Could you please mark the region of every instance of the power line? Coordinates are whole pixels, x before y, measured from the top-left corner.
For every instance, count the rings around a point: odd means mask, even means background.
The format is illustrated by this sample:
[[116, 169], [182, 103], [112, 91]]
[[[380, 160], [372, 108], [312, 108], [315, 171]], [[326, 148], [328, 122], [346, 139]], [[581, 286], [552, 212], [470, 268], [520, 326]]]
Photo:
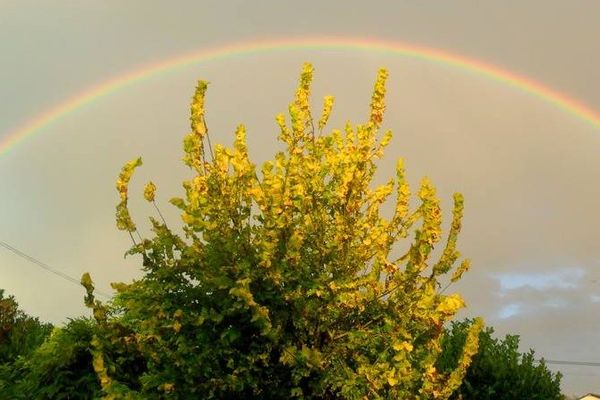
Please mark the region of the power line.
[[[60, 271], [37, 259], [12, 246], [5, 242], [0, 240], [0, 245], [10, 251], [22, 258], [55, 275], [59, 277], [77, 285], [77, 286], [81, 287], [80, 280], [73, 277]], [[107, 299], [110, 299], [112, 296], [102, 291], [96, 289], [94, 292], [98, 294]]]
[[[555, 360], [551, 360], [543, 359], [544, 363], [547, 364], [564, 365], [568, 365], [589, 366], [600, 366], [600, 362], [589, 362], [575, 361]], [[542, 360], [537, 360], [537, 362], [541, 362]]]

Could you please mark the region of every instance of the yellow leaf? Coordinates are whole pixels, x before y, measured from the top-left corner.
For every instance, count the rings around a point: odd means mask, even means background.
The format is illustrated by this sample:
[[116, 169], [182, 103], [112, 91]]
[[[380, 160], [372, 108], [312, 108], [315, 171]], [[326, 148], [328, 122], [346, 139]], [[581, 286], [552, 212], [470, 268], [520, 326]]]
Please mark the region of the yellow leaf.
[[148, 182], [145, 187], [144, 192], [144, 198], [149, 202], [153, 202], [155, 199], [155, 195], [156, 187], [153, 182]]
[[333, 105], [334, 101], [334, 97], [332, 96], [326, 96], [325, 95], [323, 108], [322, 115], [318, 123], [318, 127], [322, 130], [325, 126], [326, 125], [330, 115]]
[[452, 294], [454, 295], [447, 296], [443, 299], [441, 303], [437, 307], [437, 311], [448, 315], [452, 315], [456, 313], [459, 309], [465, 306], [464, 301], [461, 296], [457, 294]]
[[387, 381], [390, 386], [396, 386], [399, 382], [399, 381], [396, 375], [396, 371], [394, 367], [393, 369], [387, 372], [386, 375]]
[[467, 259], [462, 262], [460, 266], [456, 269], [451, 278], [451, 282], [455, 282], [459, 280], [465, 272], [467, 272], [470, 268], [470, 260]]
[[394, 350], [399, 351], [403, 351], [410, 352], [413, 350], [413, 346], [411, 343], [407, 342], [397, 342], [392, 345], [392, 346]]
[[173, 383], [164, 383], [166, 384], [162, 384], [159, 388], [166, 393], [169, 393], [173, 391], [175, 387], [175, 384]]
[[173, 325], [173, 330], [177, 333], [181, 330], [182, 326], [182, 324], [178, 321], [176, 321]]

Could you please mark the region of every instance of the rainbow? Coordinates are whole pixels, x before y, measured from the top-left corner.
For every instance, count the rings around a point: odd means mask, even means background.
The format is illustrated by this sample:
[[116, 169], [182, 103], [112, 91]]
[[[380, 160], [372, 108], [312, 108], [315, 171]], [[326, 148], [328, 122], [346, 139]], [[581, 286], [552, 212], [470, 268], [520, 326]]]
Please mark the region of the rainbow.
[[248, 41], [197, 51], [147, 65], [95, 85], [38, 115], [7, 134], [0, 141], [0, 155], [4, 154], [24, 140], [71, 113], [109, 94], [140, 82], [153, 76], [195, 64], [249, 54], [296, 50], [342, 50], [389, 54], [420, 59], [455, 67], [515, 88], [539, 98], [587, 122], [595, 127], [600, 129], [600, 114], [579, 101], [559, 92], [531, 79], [481, 61], [436, 49], [405, 43], [384, 41], [376, 39], [336, 38], [303, 38], [299, 39], [261, 40]]

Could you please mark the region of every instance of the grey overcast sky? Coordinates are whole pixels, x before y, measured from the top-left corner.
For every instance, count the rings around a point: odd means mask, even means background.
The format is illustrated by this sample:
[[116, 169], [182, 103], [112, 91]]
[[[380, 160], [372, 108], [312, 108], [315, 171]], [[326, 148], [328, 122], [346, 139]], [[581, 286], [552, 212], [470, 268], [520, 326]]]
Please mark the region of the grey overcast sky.
[[[327, 93], [338, 97], [331, 126], [365, 117], [375, 72], [382, 65], [390, 70], [387, 126], [395, 131], [395, 138], [382, 165], [382, 175], [391, 173], [395, 157], [405, 157], [411, 183], [427, 174], [437, 185], [448, 210], [453, 190], [465, 193], [466, 213], [460, 244], [463, 254], [473, 259], [473, 268], [456, 288], [469, 302], [464, 315], [482, 315], [498, 334], [513, 333], [521, 335], [523, 351], [533, 346], [539, 356], [547, 359], [600, 362], [600, 230], [600, 128], [519, 89], [448, 65], [390, 54], [349, 50], [335, 51], [315, 50], [252, 53], [200, 63], [162, 74], [103, 96], [42, 129], [0, 155], [0, 239], [76, 278], [89, 270], [101, 290], [110, 291], [109, 282], [127, 280], [139, 275], [139, 260], [122, 258], [130, 240], [114, 227], [114, 208], [117, 198], [113, 183], [123, 162], [141, 154], [146, 164], [134, 178], [132, 192], [141, 193], [142, 184], [152, 178], [159, 186], [158, 198], [170, 221], [179, 220], [166, 201], [181, 192], [179, 183], [186, 172], [180, 161], [181, 138], [187, 131], [189, 99], [197, 78], [211, 81], [206, 107], [213, 140], [228, 143], [236, 123], [247, 123], [250, 144], [257, 160], [264, 160], [276, 149], [274, 115], [287, 109], [303, 60], [315, 64], [314, 105]], [[529, 77], [600, 111], [600, 2], [595, 0], [465, 1], [299, 1], [104, 1], [0, 0], [0, 142], [21, 125], [92, 86], [148, 65], [188, 53], [244, 41], [296, 39], [323, 37], [376, 39], [425, 46], [472, 58]], [[0, 287], [14, 295], [27, 312], [56, 323], [87, 313], [83, 306], [82, 289], [0, 248]], [[571, 394], [600, 392], [600, 367], [562, 366], [564, 392]], [[131, 205], [142, 228], [151, 209], [140, 200]]]

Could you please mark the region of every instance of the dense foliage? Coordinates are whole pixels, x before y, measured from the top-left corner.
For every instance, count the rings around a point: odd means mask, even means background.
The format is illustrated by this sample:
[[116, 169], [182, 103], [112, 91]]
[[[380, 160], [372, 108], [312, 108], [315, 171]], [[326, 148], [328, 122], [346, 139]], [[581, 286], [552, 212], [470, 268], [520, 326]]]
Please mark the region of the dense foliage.
[[[474, 357], [462, 384], [451, 398], [467, 400], [518, 400], [522, 399], [541, 400], [558, 400], [563, 399], [560, 390], [561, 373], [551, 373], [543, 362], [536, 362], [534, 355], [534, 350], [530, 350], [526, 353], [520, 353], [518, 349], [520, 338], [516, 335], [508, 335], [503, 339], [493, 338], [494, 329], [487, 327], [479, 333], [479, 351]], [[460, 357], [461, 351], [467, 337], [472, 321], [467, 320], [460, 322], [453, 322], [448, 335], [442, 340], [443, 354], [439, 361], [440, 368], [451, 370], [456, 364]]]
[[[453, 219], [447, 241], [437, 262], [428, 259], [442, 238], [440, 201], [431, 182], [424, 178], [417, 193], [419, 204], [413, 211], [409, 206], [411, 195], [401, 159], [397, 162], [396, 177], [383, 185], [372, 187], [377, 162], [391, 138], [389, 130], [379, 137], [384, 111], [386, 71], [378, 72], [367, 122], [354, 126], [349, 123], [343, 129], [324, 132], [334, 99], [326, 96], [321, 118], [314, 122], [309, 104], [313, 66], [306, 64], [303, 69], [295, 97], [289, 108], [289, 123], [282, 113], [276, 117], [280, 132], [278, 138], [286, 147], [258, 170], [248, 156], [245, 126], [239, 125], [232, 148], [218, 145], [212, 150], [204, 117], [206, 82], [199, 82], [191, 107], [191, 131], [184, 139], [184, 161], [194, 174], [184, 183], [185, 197], [170, 200], [182, 213], [184, 238], [176, 234], [162, 218], [152, 219], [153, 236], [143, 240], [127, 208], [129, 180], [142, 159], [135, 159], [124, 166], [116, 186], [122, 199], [117, 208], [117, 228], [128, 232], [135, 243], [129, 253], [142, 255], [145, 276], [130, 284], [113, 284], [118, 293], [114, 301], [105, 305], [94, 298], [92, 280], [86, 273], [81, 280], [87, 291], [86, 303], [92, 309], [99, 328], [92, 342], [94, 366], [106, 398], [161, 398], [362, 399], [366, 398], [447, 399], [459, 385], [476, 350], [480, 319], [470, 326], [455, 367], [442, 371], [435, 367], [441, 352], [442, 327], [464, 304], [459, 294], [441, 294], [439, 279], [453, 270], [447, 279], [456, 282], [469, 267], [467, 259], [453, 269], [459, 255], [455, 245], [461, 225], [463, 198], [455, 194]], [[156, 187], [149, 182], [143, 196], [154, 205]], [[382, 207], [392, 197], [390, 218], [383, 215]]]
[[26, 314], [19, 306], [13, 296], [5, 296], [3, 289], [0, 289], [0, 365], [12, 362], [19, 356], [26, 355], [39, 346], [50, 333], [53, 325], [49, 324], [41, 323], [38, 318], [32, 317]]
[[50, 399], [94, 399], [100, 397], [100, 385], [92, 366], [91, 341], [94, 334], [95, 322], [89, 319], [77, 319], [71, 321], [61, 328], [56, 328], [43, 344], [32, 351], [26, 356], [20, 357], [0, 371], [0, 398], [5, 399], [41, 400]]
[[90, 350], [95, 323], [92, 319], [73, 320], [61, 328], [55, 328], [50, 324], [40, 322], [38, 318], [31, 317], [21, 310], [13, 296], [4, 297], [4, 291], [0, 288], [0, 399], [88, 399], [97, 398], [100, 394], [100, 386], [92, 366], [92, 357]]

